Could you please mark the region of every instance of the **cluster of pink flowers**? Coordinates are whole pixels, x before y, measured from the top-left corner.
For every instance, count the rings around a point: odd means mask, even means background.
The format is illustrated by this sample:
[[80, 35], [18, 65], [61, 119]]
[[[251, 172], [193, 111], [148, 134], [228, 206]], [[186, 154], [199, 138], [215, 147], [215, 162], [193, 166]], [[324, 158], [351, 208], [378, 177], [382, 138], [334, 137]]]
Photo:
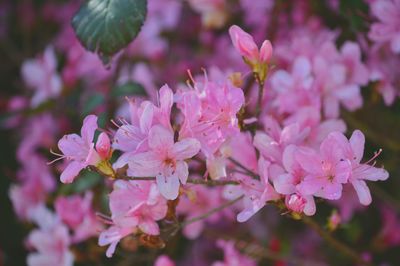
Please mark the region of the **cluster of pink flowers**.
[[[367, 85], [382, 94], [385, 104], [390, 105], [400, 96], [398, 72], [400, 45], [400, 3], [396, 0], [369, 0], [373, 21], [369, 33], [338, 45], [339, 32], [328, 29], [319, 17], [313, 16], [307, 1], [294, 2], [292, 11], [278, 13], [273, 21], [264, 15], [273, 16], [274, 1], [257, 1], [241, 0], [234, 9], [226, 0], [189, 1], [187, 6], [177, 0], [159, 1], [149, 0], [147, 20], [137, 39], [114, 58], [107, 70], [95, 54], [87, 53], [76, 38], [68, 21], [78, 5], [75, 1], [65, 5], [49, 4], [43, 9], [44, 19], [57, 23], [62, 30], [40, 55], [22, 62], [21, 76], [30, 94], [10, 99], [8, 110], [16, 114], [7, 120], [3, 127], [20, 130], [21, 136], [16, 154], [21, 169], [16, 173], [17, 181], [8, 192], [19, 220], [36, 225], [24, 243], [31, 252], [27, 259], [28, 265], [71, 265], [84, 257], [78, 246], [97, 238], [96, 245], [109, 258], [116, 254], [117, 244], [124, 250], [137, 250], [137, 246], [162, 247], [181, 230], [184, 236], [205, 246], [206, 229], [265, 224], [257, 220], [262, 210], [274, 205], [282, 213], [296, 219], [315, 215], [320, 201], [338, 208], [329, 218], [329, 227], [333, 230], [351, 219], [355, 210], [371, 204], [372, 198], [367, 182], [388, 180], [389, 173], [375, 161], [382, 151], [364, 152], [366, 138], [357, 128], [347, 137], [347, 126], [340, 112], [353, 112], [363, 107], [362, 91]], [[224, 250], [223, 260], [204, 261], [204, 265], [256, 265], [257, 261], [242, 253], [235, 241], [217, 236], [213, 248]], [[381, 215], [387, 218], [379, 236], [389, 245], [400, 244], [399, 235], [391, 235], [390, 231], [399, 231], [399, 221], [390, 209], [385, 208]], [[139, 95], [111, 98], [116, 87], [139, 82], [144, 92]], [[169, 256], [157, 254], [156, 266], [170, 266], [176, 264]], [[100, 94], [105, 100], [87, 112], [88, 100]], [[226, 25], [238, 13], [244, 16], [243, 27]], [[88, 187], [78, 188], [88, 180], [88, 173], [101, 178]], [[78, 130], [70, 120], [77, 119], [78, 115], [82, 121], [80, 134], [68, 133]], [[193, 27], [198, 34], [196, 49], [189, 45]], [[332, 11], [337, 13], [337, 1], [330, 1]], [[62, 108], [75, 109], [72, 114], [61, 113]], [[181, 256], [182, 261], [192, 261], [190, 255]], [[33, 116], [23, 116], [26, 111], [32, 110]], [[177, 34], [175, 38], [168, 38], [168, 34]]]

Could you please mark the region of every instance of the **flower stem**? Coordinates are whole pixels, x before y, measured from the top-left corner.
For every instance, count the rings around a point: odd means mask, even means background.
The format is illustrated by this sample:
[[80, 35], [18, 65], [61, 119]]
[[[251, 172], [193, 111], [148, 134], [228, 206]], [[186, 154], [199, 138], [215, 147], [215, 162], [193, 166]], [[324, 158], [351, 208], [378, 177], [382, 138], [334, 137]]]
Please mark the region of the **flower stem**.
[[247, 174], [254, 178], [259, 180], [260, 178], [260, 176], [245, 166], [243, 165], [239, 162], [231, 157], [232, 158], [229, 158], [230, 161], [237, 166], [246, 172], [246, 174]]
[[182, 227], [183, 227], [190, 224], [204, 219], [234, 204], [240, 200], [245, 196], [243, 195], [240, 196], [217, 207], [201, 215], [185, 221], [179, 225], [181, 226]]
[[[198, 179], [194, 179], [188, 178], [187, 183], [194, 184], [198, 184], [210, 186], [216, 186], [233, 185], [237, 185], [240, 183], [239, 182], [232, 180], [210, 180]], [[121, 179], [136, 180], [140, 180], [151, 181], [155, 180], [155, 177], [139, 177], [121, 176], [116, 177]]]
[[264, 95], [264, 82], [262, 82], [258, 79], [257, 78], [258, 88], [258, 96], [256, 108], [255, 112], [255, 116], [258, 118], [261, 112], [262, 108], [262, 102]]

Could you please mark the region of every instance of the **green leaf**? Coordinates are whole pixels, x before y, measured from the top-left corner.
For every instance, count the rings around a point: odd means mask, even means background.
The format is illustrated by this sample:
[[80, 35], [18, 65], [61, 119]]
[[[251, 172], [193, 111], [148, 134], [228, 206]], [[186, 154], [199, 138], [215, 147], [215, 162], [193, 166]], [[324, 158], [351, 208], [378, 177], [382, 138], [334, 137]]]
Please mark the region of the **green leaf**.
[[113, 89], [112, 93], [111, 93], [113, 97], [117, 97], [134, 96], [145, 96], [147, 95], [145, 90], [143, 86], [139, 83], [133, 82], [129, 82], [122, 85], [120, 85]]
[[95, 172], [87, 170], [83, 170], [73, 183], [71, 184], [64, 185], [60, 187], [60, 193], [65, 194], [69, 194], [80, 193], [88, 190], [92, 188], [98, 184], [104, 179], [102, 176]]
[[105, 97], [101, 94], [96, 94], [92, 96], [91, 96], [84, 106], [83, 105], [82, 112], [84, 116], [85, 116], [93, 112], [96, 108], [97, 107], [104, 103], [105, 99]]
[[89, 50], [98, 54], [105, 64], [107, 63], [113, 55], [126, 46], [135, 38], [140, 31], [146, 17], [147, 11], [147, 0], [89, 0], [84, 3], [73, 18], [72, 25], [78, 38], [84, 47]]

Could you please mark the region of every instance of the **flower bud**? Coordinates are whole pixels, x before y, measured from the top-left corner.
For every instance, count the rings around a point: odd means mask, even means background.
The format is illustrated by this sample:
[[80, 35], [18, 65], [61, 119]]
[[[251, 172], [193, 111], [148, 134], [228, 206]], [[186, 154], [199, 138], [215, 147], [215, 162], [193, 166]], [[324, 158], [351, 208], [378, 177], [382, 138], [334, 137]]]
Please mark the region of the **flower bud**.
[[244, 31], [239, 27], [235, 25], [234, 25], [230, 27], [229, 32], [232, 42], [237, 51], [246, 59], [252, 62], [256, 62], [258, 60], [259, 54], [258, 48], [254, 41], [253, 37], [249, 34]]
[[273, 49], [272, 46], [271, 42], [269, 40], [265, 40], [262, 45], [260, 49], [260, 61], [267, 64], [269, 63], [272, 56]]
[[306, 202], [306, 200], [301, 196], [297, 194], [293, 194], [287, 197], [286, 197], [285, 201], [286, 207], [294, 212], [298, 213], [302, 213], [304, 209]]
[[99, 137], [96, 144], [96, 149], [99, 155], [103, 160], [107, 159], [110, 155], [110, 149], [111, 145], [110, 140], [107, 134], [103, 132], [99, 135]]

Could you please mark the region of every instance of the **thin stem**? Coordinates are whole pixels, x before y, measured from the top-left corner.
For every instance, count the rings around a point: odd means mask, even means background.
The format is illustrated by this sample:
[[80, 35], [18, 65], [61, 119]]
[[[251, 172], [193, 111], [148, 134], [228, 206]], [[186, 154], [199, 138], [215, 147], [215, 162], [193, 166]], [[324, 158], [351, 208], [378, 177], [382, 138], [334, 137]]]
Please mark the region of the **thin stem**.
[[181, 226], [182, 227], [183, 227], [190, 224], [204, 219], [234, 204], [240, 200], [245, 196], [243, 195], [240, 196], [217, 207], [201, 215], [185, 221], [179, 225]]
[[236, 160], [232, 158], [229, 158], [230, 161], [237, 166], [244, 170], [247, 174], [256, 179], [260, 179], [259, 175], [254, 172]]
[[262, 102], [264, 95], [264, 82], [262, 82], [258, 80], [258, 96], [256, 108], [256, 112], [255, 113], [256, 117], [259, 117], [260, 114], [262, 109]]
[[[188, 178], [187, 183], [194, 184], [198, 184], [210, 186], [215, 186], [234, 185], [239, 185], [240, 183], [236, 181], [232, 180], [210, 180], [198, 179], [194, 179]], [[152, 181], [157, 179], [154, 177], [137, 177], [123, 176], [119, 175], [117, 178], [123, 179], [134, 180], [139, 180]]]
[[359, 254], [350, 247], [336, 239], [330, 234], [326, 231], [316, 222], [311, 218], [307, 216], [303, 216], [302, 221], [313, 229], [326, 241], [333, 247], [339, 251], [343, 254], [350, 258], [355, 262], [360, 265], [372, 265], [364, 260], [363, 260]]

